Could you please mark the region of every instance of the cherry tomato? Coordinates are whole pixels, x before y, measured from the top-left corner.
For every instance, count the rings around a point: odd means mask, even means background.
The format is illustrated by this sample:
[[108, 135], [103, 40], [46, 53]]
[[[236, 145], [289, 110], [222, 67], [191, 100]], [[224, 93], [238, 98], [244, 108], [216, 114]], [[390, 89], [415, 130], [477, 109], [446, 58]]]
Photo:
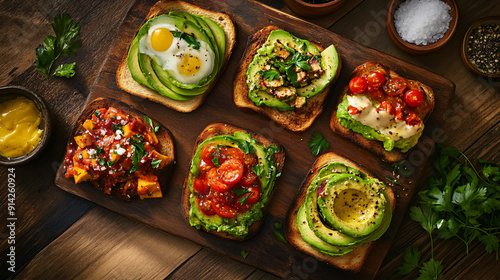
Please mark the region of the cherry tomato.
[[219, 147], [217, 147], [217, 144], [213, 143], [209, 143], [202, 148], [201, 154], [201, 158], [207, 163], [213, 163], [212, 161], [215, 157], [219, 158], [220, 156]]
[[[239, 160], [240, 162], [244, 162], [244, 157], [245, 155], [243, 151], [242, 151], [238, 148], [228, 148], [221, 152], [222, 154], [222, 158], [225, 160], [230, 159], [230, 158]], [[221, 164], [224, 162], [220, 162]]]
[[393, 77], [388, 80], [387, 81], [383, 87], [385, 93], [391, 96], [397, 96], [403, 94], [403, 93], [407, 86], [407, 83], [405, 79], [400, 77]]
[[377, 101], [378, 102], [382, 101], [385, 95], [385, 94], [383, 90], [379, 88], [375, 88], [371, 86], [368, 86], [368, 89], [367, 89], [371, 96], [373, 100]]
[[395, 106], [395, 118], [396, 120], [401, 121], [403, 120], [403, 105], [401, 103], [397, 102]]
[[367, 76], [367, 79], [368, 85], [376, 89], [378, 89], [382, 87], [385, 83], [385, 76], [383, 73], [376, 71], [372, 72]]
[[419, 124], [423, 121], [413, 112], [411, 112], [406, 116], [405, 120], [407, 125], [412, 126], [414, 126]]
[[215, 200], [223, 204], [227, 204], [230, 205], [234, 202], [235, 196], [234, 192], [231, 190], [223, 192], [213, 191], [212, 194], [213, 200]]
[[210, 197], [197, 197], [198, 201], [198, 209], [203, 213], [206, 215], [210, 216], [215, 214], [215, 213], [212, 206], [212, 201]]
[[250, 185], [255, 182], [258, 177], [251, 169], [246, 166], [241, 179], [240, 179], [239, 183], [243, 185]]
[[249, 210], [253, 205], [254, 204], [250, 204], [246, 201], [243, 202], [243, 204], [241, 204], [240, 199], [244, 196], [240, 196], [239, 198], [238, 196], [234, 203], [234, 207], [236, 208], [239, 213], [243, 213]]
[[349, 84], [349, 91], [354, 94], [359, 94], [364, 92], [367, 90], [368, 84], [366, 78], [357, 76], [352, 79], [351, 80]]
[[244, 166], [242, 162], [238, 160], [234, 159], [229, 159], [225, 161], [225, 162], [221, 164], [219, 168], [219, 172], [218, 172], [222, 181], [223, 182], [231, 186], [237, 183], [241, 178], [243, 174], [244, 168]]
[[360, 113], [361, 111], [357, 108], [353, 106], [349, 105], [348, 108], [348, 113], [351, 115], [356, 115]]
[[193, 182], [193, 191], [197, 193], [201, 196], [207, 195], [209, 193], [210, 189], [207, 178], [206, 174], [202, 173], [199, 177], [195, 178]]
[[248, 189], [249, 191], [247, 195], [248, 197], [246, 201], [246, 202], [250, 204], [254, 204], [258, 202], [260, 198], [261, 188], [261, 187], [257, 185], [255, 185], [248, 187]]
[[378, 105], [376, 109], [378, 111], [376, 112], [384, 111], [392, 115], [396, 114], [395, 113], [393, 106], [387, 101], [384, 101]]
[[229, 184], [223, 182], [221, 179], [218, 168], [212, 168], [207, 174], [208, 183], [210, 187], [214, 189], [216, 191], [222, 192], [227, 191], [232, 187], [228, 185]]
[[217, 202], [217, 200], [213, 200], [212, 203], [212, 208], [218, 216], [225, 218], [229, 218], [233, 217], [237, 214], [237, 210], [229, 205], [220, 203], [221, 202]]
[[199, 165], [199, 169], [202, 173], [206, 173], [207, 172], [211, 169], [215, 167], [215, 164], [211, 161], [207, 162], [202, 158], [200, 161]]
[[413, 89], [409, 89], [404, 95], [404, 100], [407, 105], [411, 107], [417, 107], [423, 103], [423, 95], [420, 91]]

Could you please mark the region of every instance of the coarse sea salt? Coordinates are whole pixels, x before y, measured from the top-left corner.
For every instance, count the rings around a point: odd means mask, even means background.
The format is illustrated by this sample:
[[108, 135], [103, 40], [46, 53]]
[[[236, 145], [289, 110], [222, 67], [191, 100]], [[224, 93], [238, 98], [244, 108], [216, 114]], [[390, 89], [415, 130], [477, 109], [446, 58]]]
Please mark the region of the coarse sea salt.
[[451, 18], [449, 12], [451, 8], [448, 4], [438, 0], [407, 0], [399, 5], [394, 14], [394, 20], [396, 31], [403, 40], [418, 45], [425, 45], [433, 43], [442, 38], [448, 29]]

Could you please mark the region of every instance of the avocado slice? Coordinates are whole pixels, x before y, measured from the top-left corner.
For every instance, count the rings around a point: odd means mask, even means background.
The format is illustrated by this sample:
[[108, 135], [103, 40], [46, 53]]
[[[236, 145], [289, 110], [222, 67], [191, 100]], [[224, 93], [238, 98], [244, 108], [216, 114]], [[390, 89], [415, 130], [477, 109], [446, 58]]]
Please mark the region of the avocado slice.
[[139, 41], [137, 36], [133, 41], [129, 49], [128, 55], [127, 58], [127, 64], [130, 72], [134, 80], [138, 82], [140, 84], [148, 87], [149, 88], [154, 90], [153, 86], [149, 83], [146, 77], [142, 72], [139, 63]]
[[[262, 208], [267, 201], [275, 183], [277, 170], [273, 163], [272, 158], [273, 152], [268, 148], [262, 146], [248, 134], [240, 132], [235, 132], [234, 136], [228, 135], [215, 136], [206, 140], [199, 145], [196, 151], [192, 161], [188, 179], [190, 192], [190, 206], [189, 219], [190, 225], [198, 229], [203, 226], [207, 230], [212, 230], [223, 231], [242, 238], [248, 234], [248, 228], [256, 221], [262, 217]], [[193, 185], [194, 179], [200, 175], [199, 165], [201, 158], [201, 152], [204, 146], [210, 143], [215, 143], [218, 145], [238, 148], [242, 145], [249, 145], [253, 146], [259, 163], [263, 168], [262, 174], [258, 177], [261, 183], [262, 192], [261, 193], [261, 200], [255, 204], [250, 210], [244, 213], [238, 213], [236, 216], [229, 219], [223, 218], [217, 215], [208, 216], [199, 210], [197, 203], [197, 198], [193, 192]]]
[[219, 62], [218, 69], [220, 70], [222, 67], [224, 61], [225, 53], [225, 47], [226, 41], [224, 29], [217, 24], [216, 22], [209, 18], [205, 16], [201, 16], [202, 20], [206, 23], [211, 30], [219, 52]]
[[326, 242], [316, 236], [314, 232], [309, 228], [305, 208], [305, 203], [299, 209], [297, 216], [297, 225], [300, 233], [303, 240], [323, 253], [330, 255], [343, 255], [353, 250], [352, 247], [346, 246], [336, 246]]
[[357, 237], [360, 236], [365, 236], [371, 233], [379, 227], [384, 217], [385, 207], [384, 205], [388, 203], [385, 199], [384, 195], [381, 191], [384, 185], [376, 179], [364, 179], [357, 176], [346, 176], [342, 178], [338, 176], [335, 181], [330, 181], [319, 195], [317, 201], [321, 216], [328, 225], [348, 235]]
[[258, 106], [264, 105], [270, 107], [276, 108], [282, 111], [294, 110], [294, 106], [259, 88], [257, 84], [258, 77], [260, 76], [259, 72], [275, 57], [273, 51], [278, 42], [292, 48], [298, 52], [303, 51], [318, 56], [321, 67], [325, 72], [319, 77], [312, 80], [311, 84], [306, 86], [297, 88], [297, 96], [301, 96], [306, 98], [310, 98], [323, 91], [333, 80], [338, 70], [339, 64], [339, 57], [335, 47], [331, 45], [321, 52], [316, 46], [312, 45], [309, 41], [300, 39], [283, 30], [273, 30], [261, 48], [257, 52], [247, 70], [247, 83], [249, 87], [249, 98]]
[[151, 64], [154, 71], [158, 78], [165, 86], [169, 88], [176, 93], [180, 95], [187, 96], [194, 96], [202, 94], [208, 89], [208, 85], [203, 87], [192, 89], [190, 90], [178, 87], [171, 82], [170, 78], [162, 68], [158, 62], [153, 58], [151, 58]]

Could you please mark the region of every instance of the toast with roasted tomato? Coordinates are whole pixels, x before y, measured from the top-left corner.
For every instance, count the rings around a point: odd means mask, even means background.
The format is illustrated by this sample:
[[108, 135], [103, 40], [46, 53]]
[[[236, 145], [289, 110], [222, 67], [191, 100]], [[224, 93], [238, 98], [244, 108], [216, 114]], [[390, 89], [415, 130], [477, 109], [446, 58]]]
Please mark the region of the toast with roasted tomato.
[[[121, 102], [112, 99], [98, 98], [87, 105], [75, 124], [70, 138], [68, 142], [64, 162], [65, 178], [71, 178], [77, 184], [87, 181], [103, 192], [113, 197], [124, 200], [129, 200], [136, 197], [145, 198], [159, 198], [163, 197], [162, 186], [165, 182], [168, 170], [174, 161], [174, 147], [173, 138], [169, 130], [152, 119]], [[82, 187], [86, 187], [84, 183]]]
[[359, 145], [379, 155], [384, 161], [397, 162], [405, 158], [418, 141], [423, 132], [425, 123], [431, 114], [435, 104], [435, 98], [434, 93], [430, 87], [418, 81], [408, 79], [401, 76], [390, 68], [380, 63], [368, 62], [357, 67], [352, 74], [349, 83], [340, 94], [336, 108], [332, 113], [330, 124], [331, 129], [343, 136], [350, 139]]
[[199, 230], [205, 231], [220, 237], [239, 241], [248, 239], [256, 233], [260, 227], [275, 189], [275, 183], [283, 167], [285, 156], [284, 148], [276, 142], [254, 133], [228, 124], [217, 123], [207, 126], [196, 140], [189, 172], [185, 180], [182, 198], [183, 211], [189, 224]]
[[341, 66], [341, 60], [333, 44], [325, 48], [313, 42], [298, 38], [277, 26], [267, 26], [257, 32], [249, 38], [246, 50], [242, 58], [237, 74], [233, 83], [233, 101], [238, 108], [245, 109], [250, 109], [264, 115], [285, 128], [292, 131], [303, 131], [310, 127], [323, 110], [330, 87], [336, 80], [339, 74]]
[[[392, 189], [377, 179], [366, 170], [352, 161], [334, 153], [327, 153], [317, 159], [306, 176], [287, 215], [285, 225], [285, 237], [289, 244], [299, 251], [343, 270], [357, 272], [361, 270], [368, 257], [374, 242], [381, 242], [384, 234], [389, 227], [396, 202], [395, 196]], [[328, 213], [333, 213], [341, 222], [331, 221], [332, 217]]]

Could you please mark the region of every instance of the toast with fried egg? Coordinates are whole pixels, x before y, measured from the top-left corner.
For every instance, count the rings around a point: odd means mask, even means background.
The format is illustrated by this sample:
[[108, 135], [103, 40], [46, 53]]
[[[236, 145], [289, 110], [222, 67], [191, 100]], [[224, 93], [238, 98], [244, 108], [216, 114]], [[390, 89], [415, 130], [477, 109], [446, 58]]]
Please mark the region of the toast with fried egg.
[[[117, 84], [123, 90], [131, 94], [145, 98], [164, 105], [180, 112], [190, 112], [198, 108], [211, 90], [224, 69], [235, 45], [236, 29], [229, 15], [221, 12], [207, 10], [182, 1], [159, 1], [150, 10], [146, 18], [146, 22], [139, 31], [135, 39], [131, 42], [128, 53], [124, 56], [116, 74]], [[185, 52], [174, 52], [176, 48], [187, 48]], [[199, 79], [190, 79], [199, 74]], [[149, 30], [149, 26], [156, 27]]]

